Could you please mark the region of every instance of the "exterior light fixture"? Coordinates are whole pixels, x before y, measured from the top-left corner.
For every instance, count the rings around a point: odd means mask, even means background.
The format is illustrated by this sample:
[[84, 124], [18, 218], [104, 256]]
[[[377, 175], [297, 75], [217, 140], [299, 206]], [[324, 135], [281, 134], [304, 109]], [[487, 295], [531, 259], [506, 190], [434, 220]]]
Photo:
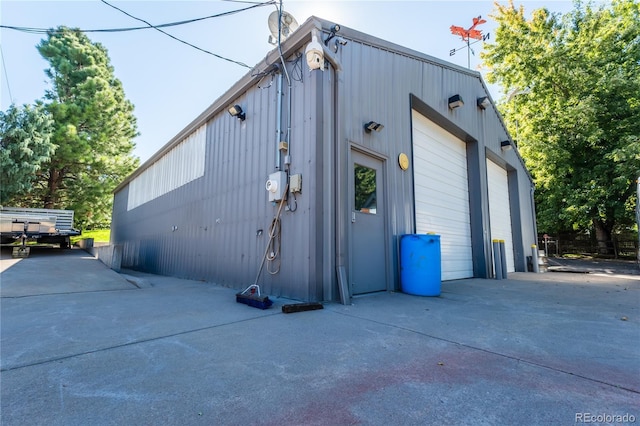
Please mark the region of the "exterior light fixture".
[[481, 97], [477, 98], [477, 105], [480, 109], [485, 110], [490, 104], [491, 103], [488, 97], [486, 96]]
[[348, 41], [340, 37], [336, 37], [334, 40], [332, 47], [332, 51], [335, 53], [337, 53], [339, 49], [339, 46], [345, 46], [348, 42]]
[[240, 105], [234, 105], [228, 109], [229, 114], [233, 117], [237, 117], [239, 120], [243, 121], [246, 119], [246, 115], [242, 109]]
[[367, 133], [369, 133], [374, 130], [379, 133], [384, 127], [385, 126], [381, 124], [373, 121], [370, 121], [364, 125], [364, 128]]
[[512, 149], [512, 145], [510, 141], [508, 140], [506, 140], [501, 142], [501, 148], [504, 152], [505, 151]]
[[460, 95], [458, 94], [449, 97], [448, 102], [448, 106], [450, 109], [454, 109], [460, 107], [464, 105], [464, 103]]
[[330, 34], [324, 41], [325, 46], [327, 46], [329, 41], [333, 38], [335, 37], [336, 33], [340, 31], [340, 25], [336, 24], [335, 24], [330, 27]]

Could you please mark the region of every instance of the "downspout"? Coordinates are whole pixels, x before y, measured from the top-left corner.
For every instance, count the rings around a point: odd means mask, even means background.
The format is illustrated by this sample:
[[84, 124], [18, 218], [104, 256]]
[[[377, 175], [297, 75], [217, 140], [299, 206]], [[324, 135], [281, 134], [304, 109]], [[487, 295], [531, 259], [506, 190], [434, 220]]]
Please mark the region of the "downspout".
[[345, 213], [343, 199], [342, 146], [340, 139], [341, 120], [340, 111], [340, 98], [338, 70], [334, 68], [333, 97], [333, 123], [334, 127], [332, 136], [334, 145], [335, 153], [334, 171], [335, 187], [334, 193], [335, 201], [335, 252], [336, 270], [340, 300], [343, 305], [350, 305], [350, 293], [348, 285], [348, 280], [346, 272], [344, 247], [345, 245]]
[[535, 184], [531, 182], [530, 193], [530, 200], [532, 213], [533, 227], [534, 236], [533, 234], [534, 242], [533, 244], [538, 245], [537, 221], [536, 214], [535, 203], [535, 199], [534, 195], [535, 191]]
[[[321, 43], [323, 46], [323, 51], [326, 63], [334, 69], [333, 74], [334, 78], [332, 90], [333, 97], [332, 114], [333, 130], [331, 135], [335, 149], [334, 174], [335, 189], [334, 191], [335, 213], [335, 264], [337, 281], [340, 300], [343, 305], [351, 305], [351, 296], [349, 288], [345, 262], [346, 254], [346, 213], [343, 193], [346, 186], [343, 170], [344, 155], [342, 151], [345, 145], [341, 143], [342, 132], [341, 119], [342, 115], [340, 105], [341, 105], [339, 75], [343, 70], [340, 63], [335, 55]], [[315, 36], [320, 39], [321, 28], [312, 29], [312, 37]]]

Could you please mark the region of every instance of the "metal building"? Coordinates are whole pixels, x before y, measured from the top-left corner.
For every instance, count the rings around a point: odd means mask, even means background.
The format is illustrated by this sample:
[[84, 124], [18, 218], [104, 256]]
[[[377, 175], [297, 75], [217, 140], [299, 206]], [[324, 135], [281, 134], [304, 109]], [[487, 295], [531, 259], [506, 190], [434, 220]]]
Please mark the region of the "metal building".
[[[402, 234], [434, 232], [442, 236], [442, 280], [492, 277], [492, 239], [505, 239], [509, 271], [527, 271], [526, 257], [536, 240], [533, 184], [479, 73], [347, 28], [337, 29], [332, 23], [312, 16], [230, 89], [119, 186], [114, 195], [112, 242], [123, 246], [122, 266], [147, 272], [208, 281], [240, 289], [253, 284], [265, 252], [268, 259], [258, 282], [265, 294], [310, 301], [340, 300], [356, 294], [399, 289], [399, 239]], [[289, 183], [288, 196], [280, 194]], [[274, 237], [268, 248], [271, 230]]]

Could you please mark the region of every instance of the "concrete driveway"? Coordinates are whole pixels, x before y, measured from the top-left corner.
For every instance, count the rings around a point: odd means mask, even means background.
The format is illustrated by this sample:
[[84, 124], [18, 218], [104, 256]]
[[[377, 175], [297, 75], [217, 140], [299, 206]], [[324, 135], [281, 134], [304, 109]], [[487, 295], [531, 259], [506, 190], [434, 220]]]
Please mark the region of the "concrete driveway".
[[425, 298], [396, 293], [381, 293], [354, 299], [353, 305], [326, 304], [323, 310], [283, 315], [279, 306], [292, 301], [276, 299], [273, 308], [264, 311], [235, 303], [235, 290], [206, 283], [132, 272], [114, 273], [82, 250], [34, 252], [31, 257], [12, 264], [4, 251], [0, 279], [1, 308], [0, 387], [2, 425], [191, 425], [343, 425], [360, 424], [383, 425], [482, 425], [612, 423], [640, 419], [640, 276], [572, 273], [510, 274], [507, 281], [472, 279], [444, 283], [441, 298]]

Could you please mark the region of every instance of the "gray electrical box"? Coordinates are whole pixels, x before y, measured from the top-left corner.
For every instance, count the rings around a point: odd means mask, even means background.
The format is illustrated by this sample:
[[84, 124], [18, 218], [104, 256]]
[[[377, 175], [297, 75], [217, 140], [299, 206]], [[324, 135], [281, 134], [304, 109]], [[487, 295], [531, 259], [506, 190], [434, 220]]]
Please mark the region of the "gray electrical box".
[[289, 182], [289, 191], [292, 193], [300, 193], [302, 188], [302, 178], [301, 174], [296, 174], [294, 175], [290, 175]]

